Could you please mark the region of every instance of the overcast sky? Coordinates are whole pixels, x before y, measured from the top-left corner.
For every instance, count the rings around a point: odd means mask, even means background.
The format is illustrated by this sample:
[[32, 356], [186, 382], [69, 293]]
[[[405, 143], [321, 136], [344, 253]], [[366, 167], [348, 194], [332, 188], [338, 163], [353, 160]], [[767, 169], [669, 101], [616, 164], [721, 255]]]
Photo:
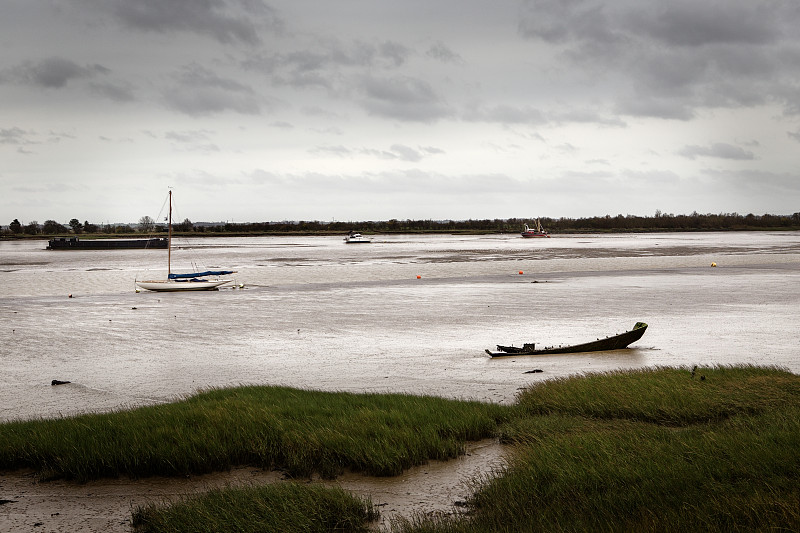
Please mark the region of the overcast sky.
[[133, 222], [159, 214], [170, 186], [174, 192], [178, 216], [196, 221], [352, 220], [583, 217], [623, 214], [686, 213], [789, 214], [800, 211], [800, 4], [797, 0], [439, 0], [435, 1], [325, 0], [3, 0], [0, 15], [0, 223], [39, 221]]

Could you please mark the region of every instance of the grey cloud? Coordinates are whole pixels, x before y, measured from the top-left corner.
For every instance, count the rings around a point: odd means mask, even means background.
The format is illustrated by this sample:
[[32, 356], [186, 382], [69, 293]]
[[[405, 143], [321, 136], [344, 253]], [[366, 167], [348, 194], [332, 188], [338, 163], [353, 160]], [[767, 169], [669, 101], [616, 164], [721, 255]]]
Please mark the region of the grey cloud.
[[447, 199], [451, 199], [455, 196], [470, 196], [476, 193], [493, 196], [506, 196], [509, 190], [518, 190], [522, 185], [520, 181], [503, 174], [468, 174], [452, 176], [415, 169], [346, 175], [321, 174], [314, 172], [278, 175], [258, 168], [249, 174], [250, 179], [257, 183], [271, 183], [301, 191], [324, 191], [338, 195], [350, 195], [350, 191], [357, 190], [365, 194], [385, 198], [389, 195], [408, 195], [415, 196], [419, 190], [424, 190], [427, 195], [443, 195]]
[[448, 47], [443, 43], [439, 41], [430, 46], [426, 53], [426, 55], [444, 63], [463, 64], [463, 58]]
[[509, 105], [501, 104], [492, 107], [472, 108], [467, 109], [464, 113], [463, 118], [468, 121], [473, 122], [494, 122], [518, 124], [543, 124], [548, 122], [548, 120], [543, 112], [537, 109], [529, 107], [517, 107]]
[[422, 153], [415, 149], [405, 145], [396, 144], [391, 146], [392, 153], [396, 154], [399, 159], [406, 161], [412, 162], [416, 162], [420, 161], [423, 157]]
[[308, 151], [311, 153], [330, 154], [340, 156], [347, 156], [351, 155], [352, 151], [345, 147], [341, 145], [335, 146], [326, 146], [316, 147]]
[[770, 12], [760, 8], [759, 2], [745, 1], [708, 1], [702, 2], [681, 0], [681, 1], [659, 2], [655, 12], [646, 12], [634, 8], [629, 20], [632, 29], [652, 36], [664, 42], [672, 45], [697, 47], [709, 44], [730, 44], [734, 43], [753, 44], [764, 44], [776, 40], [775, 25]]
[[611, 117], [605, 116], [591, 109], [583, 109], [579, 110], [570, 110], [553, 113], [550, 119], [555, 122], [568, 123], [575, 123], [596, 124], [604, 126], [619, 127], [625, 127], [626, 123], [617, 117]]
[[31, 139], [31, 136], [36, 134], [33, 132], [24, 130], [18, 127], [0, 129], [0, 144], [19, 145], [38, 144], [38, 142]]
[[261, 110], [258, 97], [251, 88], [234, 80], [221, 77], [209, 70], [197, 64], [192, 64], [185, 67], [174, 76], [175, 84], [164, 92], [164, 99], [171, 108], [190, 115], [204, 115], [227, 111], [232, 111], [244, 114], [259, 114]]
[[729, 171], [707, 170], [705, 174], [717, 180], [726, 187], [733, 187], [738, 190], [744, 191], [748, 194], [756, 195], [797, 197], [800, 192], [800, 173], [776, 172], [761, 170], [749, 170]]
[[128, 84], [112, 83], [98, 83], [94, 82], [89, 84], [90, 89], [95, 93], [108, 99], [121, 103], [134, 101], [135, 99], [132, 88]]
[[130, 0], [93, 1], [95, 8], [109, 14], [122, 26], [136, 30], [163, 33], [175, 31], [182, 31], [209, 36], [223, 43], [240, 42], [253, 45], [261, 42], [259, 34], [261, 27], [279, 31], [283, 24], [275, 11], [269, 6], [258, 0]]
[[620, 0], [612, 3], [601, 0], [529, 0], [524, 6], [518, 30], [523, 37], [551, 46], [567, 67], [585, 72], [589, 83], [607, 82], [609, 90], [606, 94], [620, 111], [633, 115], [680, 118], [693, 117], [697, 108], [756, 106], [769, 101], [782, 102], [788, 114], [798, 109], [796, 80], [800, 71], [800, 62], [796, 61], [800, 37], [796, 29], [800, 21], [800, 12], [791, 1], [753, 2], [749, 0], [699, 2], [683, 0], [664, 2], [657, 0]]
[[434, 153], [434, 149], [426, 148], [417, 149], [401, 144], [394, 144], [387, 150], [378, 150], [366, 149], [362, 151], [363, 153], [376, 156], [385, 159], [395, 159], [410, 162], [419, 162], [427, 155]]
[[18, 82], [50, 89], [57, 89], [65, 87], [72, 80], [91, 78], [99, 74], [107, 74], [110, 70], [99, 65], [82, 66], [70, 60], [60, 57], [50, 57], [37, 61], [28, 61], [7, 70], [4, 77]]
[[627, 115], [653, 117], [665, 119], [687, 121], [692, 119], [695, 115], [693, 108], [678, 100], [672, 99], [666, 99], [650, 97], [646, 95], [639, 96], [620, 100], [615, 109], [620, 113]]
[[798, 131], [791, 132], [787, 132], [787, 135], [791, 138], [796, 139], [794, 140], [800, 141], [800, 129], [796, 130]]
[[389, 149], [385, 150], [370, 148], [364, 148], [354, 151], [340, 145], [336, 146], [326, 146], [314, 148], [311, 153], [336, 155], [342, 157], [350, 157], [357, 154], [370, 156], [388, 160], [398, 160], [410, 162], [418, 162], [428, 156], [443, 153], [442, 150], [432, 147], [423, 147], [415, 148], [401, 144], [394, 144]]
[[694, 145], [689, 145], [680, 150], [678, 153], [686, 158], [694, 159], [698, 156], [737, 160], [750, 160], [755, 159], [755, 155], [751, 152], [745, 150], [739, 147], [725, 143], [715, 143], [707, 147]]
[[409, 49], [406, 47], [398, 43], [390, 41], [386, 41], [379, 46], [379, 53], [381, 58], [392, 62], [395, 67], [399, 67], [405, 63], [409, 54]]
[[371, 77], [363, 80], [361, 88], [365, 99], [359, 101], [370, 114], [407, 121], [432, 122], [450, 115], [451, 111], [446, 104], [427, 81], [411, 77], [403, 77], [381, 78]]
[[319, 87], [334, 90], [337, 84], [346, 83], [345, 73], [348, 69], [357, 70], [364, 68], [378, 68], [395, 69], [405, 64], [412, 51], [400, 43], [392, 41], [385, 41], [375, 44], [358, 41], [344, 43], [337, 39], [325, 39], [307, 48], [272, 54], [254, 54], [242, 62], [244, 68], [271, 76], [271, 81], [276, 84], [297, 87]]
[[164, 134], [164, 138], [170, 140], [181, 143], [195, 143], [208, 140], [210, 136], [210, 132], [206, 130], [185, 130], [183, 131], [169, 131]]
[[516, 124], [539, 125], [555, 123], [574, 123], [595, 124], [604, 126], [625, 127], [625, 122], [618, 118], [605, 116], [594, 110], [586, 108], [577, 110], [565, 110], [546, 113], [538, 109], [527, 106], [515, 106], [504, 104], [488, 107], [480, 107], [470, 106], [463, 113], [462, 119], [471, 122], [484, 122], [508, 124]]

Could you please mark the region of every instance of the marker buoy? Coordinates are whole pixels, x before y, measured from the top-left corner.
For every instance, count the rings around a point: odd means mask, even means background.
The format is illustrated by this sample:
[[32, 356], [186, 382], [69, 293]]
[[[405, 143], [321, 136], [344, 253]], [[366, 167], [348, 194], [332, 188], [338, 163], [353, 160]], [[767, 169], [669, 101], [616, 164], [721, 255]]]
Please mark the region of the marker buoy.
[[523, 275], [523, 271], [521, 269], [518, 273], [519, 275]]
[[417, 275], [417, 277], [416, 275], [417, 279], [421, 279], [421, 275]]
[[715, 267], [717, 266], [716, 262], [712, 262], [711, 265], [711, 267]]
[[74, 295], [70, 294], [69, 293], [68, 298], [73, 298], [73, 296]]

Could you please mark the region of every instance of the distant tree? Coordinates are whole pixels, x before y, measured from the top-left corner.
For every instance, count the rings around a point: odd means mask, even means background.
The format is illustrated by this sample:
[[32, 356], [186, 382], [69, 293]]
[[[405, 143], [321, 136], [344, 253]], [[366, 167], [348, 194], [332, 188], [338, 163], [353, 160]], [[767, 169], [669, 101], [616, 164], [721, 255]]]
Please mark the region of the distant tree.
[[154, 229], [155, 225], [155, 221], [149, 216], [142, 216], [139, 221], [139, 229], [141, 232], [148, 233]]
[[91, 224], [90, 224], [88, 220], [84, 222], [83, 227], [84, 232], [89, 233], [97, 233], [99, 229], [97, 225]]
[[74, 233], [76, 234], [80, 234], [83, 230], [83, 226], [78, 219], [74, 218], [69, 221], [69, 225]]
[[187, 218], [182, 221], [184, 222], [179, 223], [174, 226], [177, 231], [186, 232], [192, 231], [193, 229], [193, 225], [191, 221]]
[[33, 235], [40, 234], [41, 230], [40, 226], [37, 221], [32, 221], [26, 225], [24, 229], [24, 233], [29, 235]]
[[14, 234], [18, 234], [22, 232], [22, 224], [20, 223], [18, 219], [14, 219], [9, 225], [9, 230]]
[[58, 234], [67, 233], [67, 228], [61, 224], [53, 220], [46, 220], [43, 225], [43, 233], [47, 235], [53, 235]]

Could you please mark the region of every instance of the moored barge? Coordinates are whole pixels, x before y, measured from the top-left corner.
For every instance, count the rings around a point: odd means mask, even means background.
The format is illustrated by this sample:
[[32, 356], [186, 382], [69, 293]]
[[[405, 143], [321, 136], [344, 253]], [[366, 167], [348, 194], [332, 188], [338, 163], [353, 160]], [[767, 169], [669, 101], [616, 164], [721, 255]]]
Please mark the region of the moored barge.
[[96, 239], [82, 240], [76, 237], [61, 237], [48, 240], [47, 250], [104, 250], [127, 249], [166, 249], [168, 244], [166, 238], [132, 239]]

